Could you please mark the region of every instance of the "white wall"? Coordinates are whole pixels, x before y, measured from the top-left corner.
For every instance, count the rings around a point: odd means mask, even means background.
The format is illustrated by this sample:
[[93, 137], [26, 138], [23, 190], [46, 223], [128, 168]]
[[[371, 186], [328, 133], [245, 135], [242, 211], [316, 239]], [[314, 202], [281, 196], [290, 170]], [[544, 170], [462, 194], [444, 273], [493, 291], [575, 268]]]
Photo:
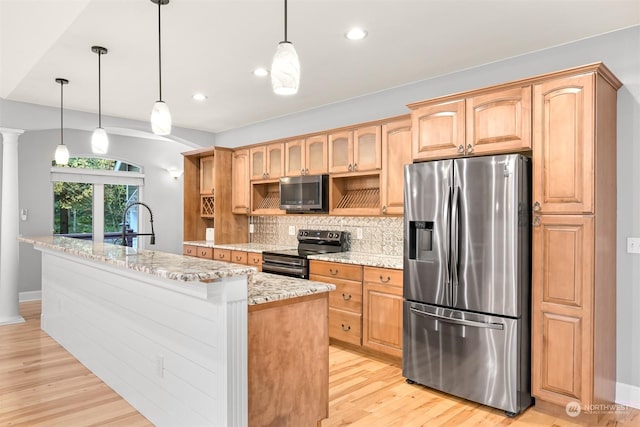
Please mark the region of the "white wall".
[[618, 154], [617, 259], [617, 372], [618, 382], [632, 386], [636, 405], [640, 407], [640, 255], [626, 253], [626, 236], [640, 236], [640, 132], [640, 25], [626, 29], [545, 50], [426, 80], [253, 125], [216, 134], [216, 145], [233, 147], [255, 143], [408, 113], [406, 104], [417, 101], [500, 83], [600, 61], [604, 62], [625, 85], [618, 91]]

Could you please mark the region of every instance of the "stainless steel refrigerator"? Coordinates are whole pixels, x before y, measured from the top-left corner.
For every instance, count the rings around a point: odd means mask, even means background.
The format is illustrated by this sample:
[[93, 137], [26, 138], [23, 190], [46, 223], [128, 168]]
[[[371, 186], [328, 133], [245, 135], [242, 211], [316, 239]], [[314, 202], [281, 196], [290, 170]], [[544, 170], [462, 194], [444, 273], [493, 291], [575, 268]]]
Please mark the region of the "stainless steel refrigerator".
[[407, 380], [503, 410], [511, 417], [531, 405], [530, 382], [530, 255], [530, 161], [522, 155], [500, 155], [418, 163], [405, 166], [403, 358], [403, 374]]

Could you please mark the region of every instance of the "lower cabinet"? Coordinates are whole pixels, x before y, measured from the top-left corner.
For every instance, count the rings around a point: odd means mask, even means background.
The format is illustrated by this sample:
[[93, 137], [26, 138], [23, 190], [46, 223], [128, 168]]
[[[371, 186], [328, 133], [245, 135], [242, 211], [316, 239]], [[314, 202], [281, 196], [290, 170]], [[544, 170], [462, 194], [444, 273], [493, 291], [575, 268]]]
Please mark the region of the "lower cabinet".
[[369, 267], [364, 266], [363, 298], [363, 347], [397, 357], [402, 357], [402, 344], [403, 274], [401, 270], [397, 270]]
[[212, 259], [213, 253], [213, 248], [209, 247], [205, 247], [193, 245], [183, 245], [183, 255], [191, 256], [195, 257], [208, 259]]
[[403, 274], [401, 270], [311, 260], [310, 265], [310, 279], [335, 284], [336, 290], [329, 295], [329, 335], [332, 339], [359, 346], [367, 350], [399, 358], [402, 358], [402, 344]]
[[363, 267], [359, 265], [346, 264], [312, 260], [309, 266], [310, 280], [334, 284], [337, 289], [329, 294], [329, 334], [330, 338], [356, 345], [361, 347], [362, 331], [362, 275]]
[[259, 270], [257, 271], [262, 271], [262, 253], [247, 252], [247, 264], [255, 267]]
[[213, 260], [217, 261], [221, 261], [230, 262], [231, 260], [231, 250], [214, 248], [213, 251]]

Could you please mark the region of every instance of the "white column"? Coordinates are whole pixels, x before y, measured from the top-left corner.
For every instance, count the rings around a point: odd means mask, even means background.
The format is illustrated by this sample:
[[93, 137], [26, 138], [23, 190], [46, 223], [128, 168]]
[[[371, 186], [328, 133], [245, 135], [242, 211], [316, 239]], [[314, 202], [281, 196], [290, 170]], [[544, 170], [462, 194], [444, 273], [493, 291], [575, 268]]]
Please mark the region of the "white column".
[[19, 312], [18, 285], [19, 244], [17, 240], [19, 225], [18, 176], [18, 137], [25, 131], [16, 129], [0, 128], [3, 140], [2, 185], [0, 220], [0, 325], [19, 323], [24, 321]]

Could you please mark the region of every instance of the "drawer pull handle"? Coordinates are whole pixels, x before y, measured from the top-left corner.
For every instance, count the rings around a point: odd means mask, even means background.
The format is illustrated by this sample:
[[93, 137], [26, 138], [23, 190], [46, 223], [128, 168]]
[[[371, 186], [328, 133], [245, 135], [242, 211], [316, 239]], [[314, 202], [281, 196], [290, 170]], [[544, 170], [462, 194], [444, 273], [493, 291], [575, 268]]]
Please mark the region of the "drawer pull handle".
[[201, 251], [201, 256], [206, 256], [207, 252], [205, 251]]
[[387, 276], [386, 280], [381, 274], [380, 277], [379, 276], [381, 282], [384, 283], [388, 283], [390, 280], [391, 279], [390, 276]]
[[352, 299], [352, 295], [350, 294], [346, 295], [345, 293], [342, 293], [342, 296], [343, 300], [348, 301]]
[[223, 254], [219, 254], [219, 259], [224, 259], [225, 257], [225, 255]]
[[347, 332], [351, 330], [351, 329], [350, 325], [345, 325], [344, 323], [342, 324], [341, 325], [341, 329], [345, 332]]
[[253, 263], [255, 263], [255, 264], [259, 263], [260, 259], [256, 258], [253, 258]]
[[243, 258], [241, 256], [237, 256], [234, 258], [238, 261], [239, 261]]
[[339, 271], [337, 268], [334, 272], [334, 270], [330, 268], [329, 271], [331, 275], [337, 275]]

